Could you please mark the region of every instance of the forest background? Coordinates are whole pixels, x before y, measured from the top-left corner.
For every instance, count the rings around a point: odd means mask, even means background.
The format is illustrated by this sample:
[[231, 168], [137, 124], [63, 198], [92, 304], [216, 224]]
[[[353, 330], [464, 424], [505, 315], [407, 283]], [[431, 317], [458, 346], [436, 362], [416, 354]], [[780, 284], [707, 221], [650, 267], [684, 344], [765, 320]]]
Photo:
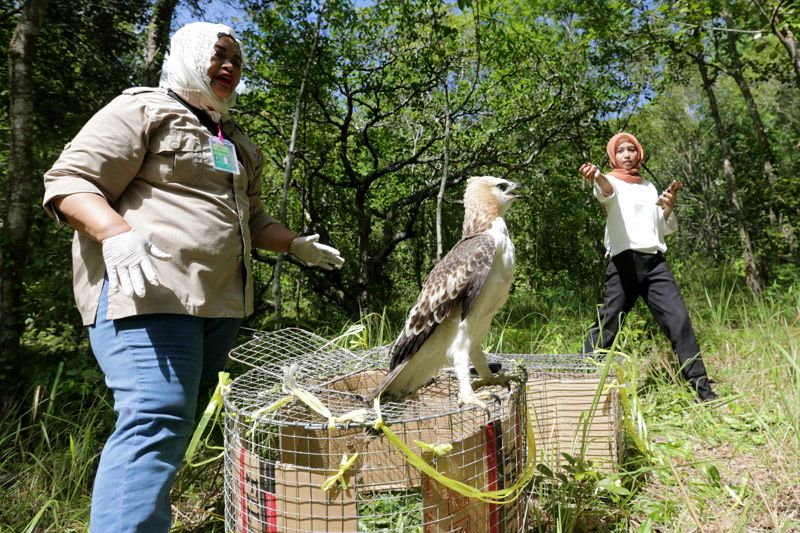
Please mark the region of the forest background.
[[[0, 511], [0, 527], [28, 527], [52, 513], [61, 532], [82, 521], [97, 453], [111, 421], [109, 401], [73, 302], [69, 245], [72, 233], [46, 217], [41, 207], [42, 175], [88, 118], [128, 86], [157, 85], [170, 34], [186, 20], [219, 20], [233, 25], [245, 43], [245, 86], [234, 115], [264, 152], [263, 199], [268, 211], [296, 230], [316, 234], [339, 249], [347, 260], [342, 271], [327, 272], [303, 266], [291, 258], [259, 253], [254, 259], [257, 282], [256, 309], [242, 333], [294, 325], [330, 335], [355, 322], [382, 322], [397, 331], [428, 270], [460, 238], [463, 185], [470, 175], [492, 174], [520, 182], [525, 190], [507, 218], [517, 252], [516, 276], [509, 303], [497, 318], [491, 348], [520, 353], [567, 353], [577, 351], [601, 297], [604, 270], [603, 214], [577, 170], [586, 157], [606, 168], [605, 142], [617, 130], [633, 131], [646, 147], [645, 174], [661, 191], [675, 178], [686, 185], [679, 196], [680, 233], [670, 238], [668, 258], [687, 298], [713, 376], [738, 371], [739, 384], [721, 386], [730, 399], [753, 385], [759, 396], [723, 405], [724, 416], [695, 422], [718, 428], [734, 418], [754, 431], [764, 431], [761, 403], [779, 411], [765, 438], [770, 447], [790, 454], [779, 466], [798, 465], [798, 362], [800, 162], [800, 7], [779, 0], [725, 1], [468, 1], [216, 1], [211, 8], [195, 0], [1, 0], [0, 41], [7, 44], [8, 69], [0, 71], [0, 186], [0, 389], [3, 430], [0, 440], [0, 488], [18, 504]], [[671, 487], [655, 506], [629, 477], [627, 495], [573, 485], [593, 495], [612, 523], [656, 528], [679, 522], [699, 530], [715, 512], [681, 482], [680, 471], [663, 485]], [[721, 506], [739, 509], [729, 527], [800, 527], [800, 499], [797, 475], [765, 482], [761, 492], [725, 482], [705, 464], [683, 458], [687, 468], [720, 490]], [[646, 312], [629, 319], [624, 342], [634, 357], [657, 359], [643, 385], [667, 384], [669, 393], [642, 398], [657, 429], [676, 389], [671, 354]], [[60, 449], [66, 449], [74, 470], [76, 439], [87, 449], [66, 497], [21, 487], [21, 474], [40, 465], [45, 487]], [[733, 340], [744, 328], [748, 333], [740, 350]], [[623, 513], [620, 499], [639, 503]], [[744, 374], [772, 381], [746, 382]], [[94, 437], [87, 441], [85, 425], [94, 427]], [[756, 469], [775, 468], [753, 459]], [[576, 517], [572, 528], [588, 527]]]

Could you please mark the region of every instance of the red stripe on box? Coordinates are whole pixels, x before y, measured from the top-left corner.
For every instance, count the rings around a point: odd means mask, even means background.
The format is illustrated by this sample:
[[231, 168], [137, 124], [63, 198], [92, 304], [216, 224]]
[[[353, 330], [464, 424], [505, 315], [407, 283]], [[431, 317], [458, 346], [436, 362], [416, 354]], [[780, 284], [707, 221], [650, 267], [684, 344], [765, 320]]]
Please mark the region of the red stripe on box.
[[245, 465], [245, 455], [246, 451], [243, 445], [240, 450], [240, 456], [239, 460], [240, 472], [239, 486], [240, 490], [240, 510], [239, 514], [242, 527], [242, 533], [247, 533], [247, 515], [246, 492], [245, 486], [246, 482]]
[[[499, 489], [499, 477], [497, 455], [498, 450], [497, 441], [498, 436], [497, 431], [496, 420], [485, 425], [486, 443], [486, 455], [488, 471], [487, 470], [488, 490], [493, 491]], [[499, 518], [500, 518], [499, 507], [497, 504], [489, 504], [489, 533], [500, 533], [500, 529]]]

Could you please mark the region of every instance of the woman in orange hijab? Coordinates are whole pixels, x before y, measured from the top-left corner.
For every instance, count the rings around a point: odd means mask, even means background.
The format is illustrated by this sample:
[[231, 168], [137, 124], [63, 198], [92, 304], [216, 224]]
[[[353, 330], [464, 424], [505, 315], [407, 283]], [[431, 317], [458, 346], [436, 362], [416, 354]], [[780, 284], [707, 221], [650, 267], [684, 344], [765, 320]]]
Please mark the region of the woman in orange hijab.
[[578, 171], [594, 184], [594, 194], [603, 207], [607, 215], [604, 240], [609, 260], [607, 268], [604, 300], [599, 310], [598, 319], [584, 342], [583, 353], [610, 348], [618, 333], [623, 319], [641, 295], [661, 329], [669, 338], [681, 365], [681, 373], [698, 395], [701, 401], [715, 400], [718, 396], [712, 389], [689, 316], [677, 284], [663, 256], [666, 251], [665, 236], [677, 230], [677, 218], [673, 213], [678, 188], [671, 186], [659, 195], [654, 185], [642, 177], [640, 169], [644, 158], [644, 149], [633, 134], [621, 132], [613, 136], [607, 144], [607, 153], [612, 169], [605, 175], [592, 162], [585, 162]]

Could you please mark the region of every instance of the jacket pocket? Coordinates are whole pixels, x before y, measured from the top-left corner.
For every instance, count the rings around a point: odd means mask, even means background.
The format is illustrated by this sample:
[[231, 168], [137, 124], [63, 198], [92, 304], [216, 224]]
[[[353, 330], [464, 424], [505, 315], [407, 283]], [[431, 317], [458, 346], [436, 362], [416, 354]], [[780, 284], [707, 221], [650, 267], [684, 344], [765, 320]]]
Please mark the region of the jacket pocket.
[[148, 153], [143, 163], [141, 171], [142, 177], [151, 181], [159, 181], [169, 183], [179, 183], [192, 184], [202, 179], [202, 175], [207, 172], [205, 168], [204, 147], [196, 132], [184, 130], [166, 129], [154, 133], [150, 140]]

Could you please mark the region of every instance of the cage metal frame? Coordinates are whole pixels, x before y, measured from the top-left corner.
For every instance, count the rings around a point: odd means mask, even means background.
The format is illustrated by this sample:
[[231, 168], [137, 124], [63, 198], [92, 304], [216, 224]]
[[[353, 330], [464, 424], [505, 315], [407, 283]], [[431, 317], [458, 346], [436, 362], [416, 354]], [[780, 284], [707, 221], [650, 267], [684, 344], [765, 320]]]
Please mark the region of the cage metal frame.
[[[223, 394], [226, 415], [225, 436], [226, 531], [243, 531], [241, 522], [248, 516], [262, 526], [249, 531], [271, 531], [270, 527], [288, 531], [314, 531], [322, 527], [314, 515], [324, 511], [326, 531], [348, 531], [370, 517], [362, 516], [350, 505], [355, 498], [367, 505], [389, 493], [422, 493], [421, 513], [426, 530], [455, 531], [460, 527], [456, 522], [486, 520], [503, 526], [496, 531], [518, 531], [523, 518], [519, 509], [502, 507], [504, 522], [498, 522], [498, 507], [476, 507], [473, 502], [465, 502], [461, 516], [452, 514], [452, 503], [440, 504], [454, 497], [400, 461], [385, 447], [370, 439], [371, 420], [336, 423], [332, 426], [300, 401], [292, 401], [269, 413], [263, 408], [286, 396], [282, 384], [291, 363], [295, 382], [318, 397], [335, 415], [366, 408], [363, 395], [339, 385], [386, 369], [388, 361], [388, 345], [363, 351], [346, 348], [347, 336], [329, 340], [298, 328], [258, 334], [231, 352], [230, 358], [251, 368], [233, 380]], [[491, 483], [492, 456], [483, 450], [493, 445], [495, 477], [502, 472], [501, 484], [509, 484], [525, 462], [527, 452], [520, 440], [525, 422], [519, 418], [525, 409], [523, 385], [513, 391], [495, 385], [482, 392], [494, 397], [485, 410], [457, 404], [457, 381], [452, 370], [445, 370], [410, 400], [381, 404], [381, 414], [390, 426], [397, 429], [402, 440], [431, 463], [485, 491], [498, 486], [497, 479]], [[343, 484], [329, 494], [340, 498], [341, 506], [316, 490], [316, 482], [334, 472], [339, 456], [359, 450], [361, 454], [356, 473], [350, 476], [350, 494]], [[261, 485], [275, 486], [281, 480], [303, 486], [300, 492], [313, 495], [309, 507], [300, 497], [281, 502], [293, 512], [270, 509], [262, 501], [270, 492]], [[415, 436], [452, 442], [461, 447], [458, 454], [441, 459], [413, 444]], [[499, 362], [504, 372], [524, 383], [526, 371], [508, 358], [490, 354], [490, 362]], [[495, 422], [499, 424], [492, 444], [486, 433]], [[286, 487], [287, 494], [296, 487]], [[388, 459], [389, 467], [380, 464]]]

